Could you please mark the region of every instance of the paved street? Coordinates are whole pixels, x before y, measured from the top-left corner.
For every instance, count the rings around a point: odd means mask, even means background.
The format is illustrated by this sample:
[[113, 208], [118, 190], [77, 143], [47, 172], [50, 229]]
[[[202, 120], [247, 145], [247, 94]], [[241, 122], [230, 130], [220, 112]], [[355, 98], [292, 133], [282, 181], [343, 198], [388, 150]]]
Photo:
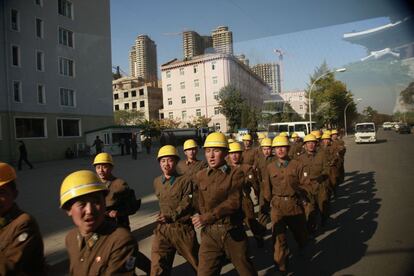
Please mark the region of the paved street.
[[[379, 142], [375, 144], [363, 144], [357, 145], [350, 139], [346, 139], [348, 151], [346, 157], [346, 181], [338, 188], [338, 196], [332, 203], [332, 217], [326, 228], [326, 232], [310, 243], [304, 255], [299, 258], [296, 246], [292, 247], [291, 271], [296, 275], [411, 275], [414, 271], [414, 222], [410, 220], [414, 215], [414, 175], [413, 171], [414, 157], [414, 135], [400, 135], [392, 131], [386, 132], [378, 131]], [[64, 275], [67, 265], [63, 260], [64, 256], [63, 237], [71, 223], [69, 219], [58, 207], [59, 186], [64, 175], [78, 169], [91, 168], [89, 159], [78, 159], [36, 164], [36, 170], [24, 170], [18, 174], [20, 191], [19, 204], [38, 219], [45, 241], [49, 261], [54, 265], [52, 269], [53, 275]], [[126, 179], [144, 201], [142, 208], [132, 219], [132, 223], [134, 234], [140, 241], [140, 249], [149, 257], [153, 216], [157, 211], [157, 204], [152, 193], [152, 180], [158, 173], [158, 167], [154, 158], [140, 153], [139, 160], [133, 161], [127, 156], [116, 157], [116, 174]], [[269, 238], [264, 249], [258, 250], [253, 240], [250, 241], [252, 258], [261, 275], [275, 275], [272, 265], [272, 254]], [[174, 275], [192, 274], [188, 265], [183, 263], [183, 258], [176, 256]], [[224, 275], [237, 275], [229, 263], [223, 270]]]

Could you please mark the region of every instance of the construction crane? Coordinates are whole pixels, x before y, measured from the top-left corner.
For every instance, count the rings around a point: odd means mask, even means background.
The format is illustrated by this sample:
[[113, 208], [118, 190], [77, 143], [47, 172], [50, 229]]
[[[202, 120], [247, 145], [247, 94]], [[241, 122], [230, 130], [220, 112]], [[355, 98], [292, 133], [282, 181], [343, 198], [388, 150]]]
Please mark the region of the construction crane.
[[280, 89], [279, 87], [280, 91], [278, 92], [282, 92], [283, 90], [283, 58], [286, 53], [281, 49], [277, 48], [272, 50], [274, 51], [273, 52], [278, 55], [278, 59], [279, 59], [278, 63], [279, 67], [279, 73], [280, 81], [279, 79]]
[[272, 50], [275, 51], [273, 52], [279, 56], [279, 62], [282, 62], [283, 61], [283, 57], [285, 54], [285, 52], [281, 49], [276, 49]]
[[112, 69], [117, 71], [115, 72], [119, 75], [121, 75], [121, 72], [123, 76], [128, 76], [128, 73], [127, 73], [120, 68], [120, 66], [112, 66]]

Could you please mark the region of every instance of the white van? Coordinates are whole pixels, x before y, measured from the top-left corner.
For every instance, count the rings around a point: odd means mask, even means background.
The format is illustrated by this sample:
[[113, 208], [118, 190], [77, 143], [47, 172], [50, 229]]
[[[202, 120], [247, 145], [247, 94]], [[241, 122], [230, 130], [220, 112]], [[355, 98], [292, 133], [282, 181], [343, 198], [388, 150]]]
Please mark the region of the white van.
[[372, 122], [368, 122], [364, 123], [359, 123], [355, 125], [355, 142], [358, 143], [375, 143], [376, 141], [376, 131], [375, 124]]

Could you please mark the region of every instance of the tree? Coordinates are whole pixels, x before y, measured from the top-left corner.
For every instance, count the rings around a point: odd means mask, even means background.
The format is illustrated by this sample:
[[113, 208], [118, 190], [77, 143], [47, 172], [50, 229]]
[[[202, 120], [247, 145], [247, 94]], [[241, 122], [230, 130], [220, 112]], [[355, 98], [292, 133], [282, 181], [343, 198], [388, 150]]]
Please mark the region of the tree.
[[357, 117], [356, 109], [356, 105], [353, 99], [352, 92], [348, 91], [346, 86], [343, 82], [336, 80], [333, 73], [326, 74], [326, 73], [330, 71], [325, 61], [320, 67], [316, 68], [314, 73], [310, 79], [310, 84], [307, 93], [307, 98], [309, 98], [309, 90], [312, 84], [319, 77], [324, 74], [326, 75], [315, 83], [311, 92], [312, 108], [312, 119], [316, 121], [318, 125], [332, 127], [343, 126], [344, 117], [343, 116], [346, 105], [350, 104], [347, 109], [347, 118], [350, 123]]
[[144, 118], [144, 113], [140, 111], [136, 110], [118, 110], [114, 112], [114, 118], [115, 124], [120, 125], [139, 125]]
[[187, 122], [187, 126], [190, 128], [193, 128], [208, 127], [209, 122], [210, 124], [211, 118], [209, 117], [202, 116], [198, 116], [194, 118], [193, 118], [192, 122], [188, 123]]
[[239, 91], [234, 87], [229, 85], [222, 88], [219, 92], [219, 104], [221, 107], [221, 111], [227, 119], [231, 132], [235, 130], [241, 125], [241, 121], [242, 111], [244, 107], [244, 100], [241, 95], [240, 91]]
[[166, 118], [158, 121], [158, 127], [160, 130], [168, 128], [178, 128], [181, 123], [178, 119], [172, 119]]
[[147, 137], [157, 137], [159, 136], [161, 132], [159, 126], [155, 121], [144, 120], [140, 125], [141, 133], [143, 135]]
[[371, 121], [369, 122], [373, 121], [374, 117], [378, 114], [377, 110], [373, 109], [371, 106], [367, 106], [363, 111], [362, 114], [365, 121]]

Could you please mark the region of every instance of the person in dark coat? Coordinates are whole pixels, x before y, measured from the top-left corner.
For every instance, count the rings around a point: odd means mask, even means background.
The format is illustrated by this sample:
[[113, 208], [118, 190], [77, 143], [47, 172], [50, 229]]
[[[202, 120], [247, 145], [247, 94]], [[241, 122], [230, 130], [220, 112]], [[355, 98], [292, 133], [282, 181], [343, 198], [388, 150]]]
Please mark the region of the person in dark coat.
[[96, 151], [96, 155], [102, 152], [104, 143], [103, 142], [98, 135], [97, 137], [96, 135], [96, 138], [94, 142], [91, 147], [95, 146]]
[[28, 156], [27, 149], [23, 141], [19, 141], [19, 153], [18, 170], [21, 170], [22, 168], [22, 161], [23, 161], [31, 168], [29, 169], [33, 169], [33, 165], [28, 161]]

